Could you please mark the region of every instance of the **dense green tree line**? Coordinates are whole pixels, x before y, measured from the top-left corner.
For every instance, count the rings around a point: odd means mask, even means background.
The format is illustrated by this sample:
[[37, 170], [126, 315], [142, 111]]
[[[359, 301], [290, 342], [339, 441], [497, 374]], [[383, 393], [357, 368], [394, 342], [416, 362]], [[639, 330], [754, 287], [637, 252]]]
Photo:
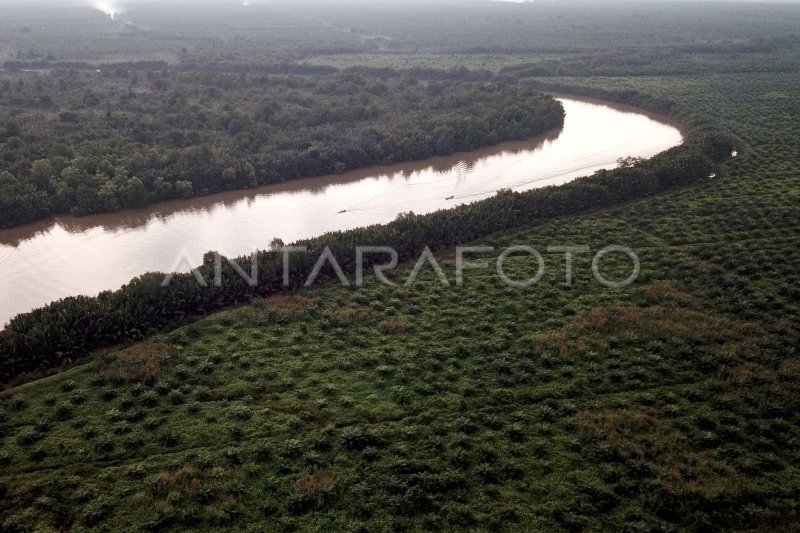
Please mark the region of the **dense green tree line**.
[[122, 69], [99, 72], [63, 71], [48, 73], [11, 73], [0, 81], [0, 228], [59, 213], [87, 214], [140, 206], [151, 202], [249, 187], [380, 164], [420, 159], [538, 135], [563, 124], [563, 111], [559, 103], [533, 89], [495, 83], [469, 83], [451, 80], [421, 81], [405, 76], [375, 78], [352, 72], [326, 76], [260, 76], [191, 72], [132, 72]]
[[352, 66], [341, 69], [333, 66], [285, 62], [264, 64], [254, 63], [208, 62], [182, 62], [178, 65], [172, 66], [162, 61], [115, 62], [110, 64], [102, 64], [86, 62], [37, 60], [33, 61], [24, 61], [17, 60], [4, 62], [1, 69], [13, 72], [35, 70], [47, 71], [54, 70], [70, 70], [126, 72], [135, 71], [143, 72], [162, 71], [224, 73], [233, 74], [317, 76], [333, 75], [338, 73], [353, 74], [384, 78], [393, 77], [401, 77], [424, 80], [491, 81], [494, 76], [492, 72], [484, 69], [478, 70], [469, 69], [462, 65], [447, 69], [414, 66], [400, 69], [388, 67]]
[[[493, 232], [544, 219], [611, 205], [704, 179], [719, 162], [729, 157], [736, 140], [714, 125], [698, 123], [688, 135], [685, 143], [644, 162], [610, 171], [603, 171], [561, 186], [553, 186], [522, 193], [502, 192], [490, 199], [426, 215], [401, 215], [394, 223], [329, 234], [299, 243], [309, 247], [311, 253], [298, 255], [292, 263], [291, 280], [296, 287], [303, 283], [325, 246], [330, 246], [342, 266], [352, 274], [356, 245], [393, 245], [403, 260], [416, 257], [424, 246], [442, 247], [470, 241]], [[116, 292], [106, 292], [97, 297], [76, 297], [64, 299], [32, 312], [16, 317], [0, 335], [1, 382], [7, 382], [22, 373], [68, 363], [101, 346], [138, 339], [150, 333], [167, 328], [189, 317], [201, 315], [214, 309], [244, 301], [254, 296], [274, 293], [282, 289], [282, 254], [264, 251], [259, 256], [259, 286], [252, 288], [229, 267], [224, 269], [222, 286], [202, 287], [192, 274], [177, 275], [168, 287], [161, 287], [165, 275], [155, 273], [141, 276]], [[209, 281], [213, 276], [211, 255], [199, 270]]]

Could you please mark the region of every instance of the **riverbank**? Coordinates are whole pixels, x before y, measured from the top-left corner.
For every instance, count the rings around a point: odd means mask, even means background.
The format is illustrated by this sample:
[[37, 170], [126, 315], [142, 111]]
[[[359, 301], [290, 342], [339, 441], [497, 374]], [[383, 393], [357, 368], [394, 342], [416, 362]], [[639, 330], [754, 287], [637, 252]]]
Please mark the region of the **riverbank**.
[[[386, 167], [375, 167], [334, 175], [293, 181], [252, 190], [223, 193], [207, 197], [166, 203], [140, 210], [124, 211], [119, 214], [61, 218], [56, 221], [0, 231], [0, 261], [8, 274], [0, 282], [0, 291], [10, 296], [0, 307], [0, 321], [66, 296], [90, 295], [117, 288], [135, 277], [149, 271], [187, 271], [190, 265], [200, 265], [204, 253], [214, 249], [232, 258], [265, 249], [274, 237], [287, 242], [316, 237], [326, 233], [391, 222], [401, 213], [409, 211], [424, 214], [491, 197], [500, 189], [520, 191], [552, 185], [559, 185], [602, 168], [614, 168], [618, 158], [629, 156], [649, 157], [683, 141], [678, 130], [627, 108], [573, 99], [561, 99], [568, 112], [562, 129], [524, 141], [505, 143], [471, 152]], [[191, 261], [177, 265], [176, 259], [183, 254]]]

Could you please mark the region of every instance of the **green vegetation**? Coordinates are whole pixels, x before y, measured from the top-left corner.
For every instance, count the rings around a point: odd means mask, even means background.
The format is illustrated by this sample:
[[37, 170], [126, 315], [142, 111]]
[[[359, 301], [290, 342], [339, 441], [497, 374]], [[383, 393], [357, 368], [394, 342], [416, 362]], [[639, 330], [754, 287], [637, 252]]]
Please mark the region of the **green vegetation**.
[[[745, 154], [725, 165], [720, 177], [601, 213], [567, 217], [497, 234], [483, 242], [499, 247], [522, 242], [543, 249], [554, 243], [588, 243], [595, 251], [611, 241], [633, 247], [642, 258], [643, 278], [629, 289], [608, 291], [590, 281], [588, 256], [577, 256], [575, 287], [563, 288], [563, 257], [547, 256], [547, 276], [531, 291], [509, 290], [491, 272], [469, 272], [463, 288], [442, 289], [433, 276], [408, 290], [390, 289], [370, 282], [365, 290], [329, 289], [259, 300], [8, 393], [3, 401], [4, 521], [11, 526], [172, 527], [339, 528], [561, 529], [626, 527], [644, 529], [787, 529], [795, 522], [798, 471], [797, 308], [797, 173], [784, 162], [796, 149], [798, 121], [782, 119], [799, 95], [796, 76], [762, 75], [757, 78], [721, 76], [677, 80], [597, 80], [598, 86], [626, 86], [682, 102], [680, 108], [712, 114], [736, 129], [746, 144]], [[520, 259], [512, 271], [521, 275], [532, 267]]]
[[377, 79], [346, 72], [330, 76], [277, 76], [236, 74], [133, 72], [120, 68], [102, 73], [83, 71], [5, 74], [0, 84], [0, 227], [19, 224], [55, 213], [87, 214], [140, 206], [155, 201], [255, 186], [368, 166], [449, 154], [509, 140], [523, 139], [559, 127], [564, 122], [561, 105], [529, 88], [497, 84], [485, 85], [448, 80], [423, 82], [401, 77]]
[[[468, 207], [312, 240], [313, 248], [331, 242], [338, 256], [350, 258], [353, 244], [399, 244], [404, 258], [415, 258], [424, 244], [437, 245], [443, 259], [455, 244], [531, 245], [544, 252], [549, 245], [587, 244], [595, 251], [611, 243], [631, 247], [641, 258], [642, 274], [634, 286], [610, 291], [591, 280], [590, 254], [575, 256], [575, 285], [564, 287], [564, 257], [547, 254], [545, 278], [529, 290], [510, 289], [491, 271], [467, 271], [464, 287], [442, 287], [430, 270], [410, 289], [388, 288], [370, 277], [362, 290], [329, 287], [262, 296], [241, 284], [226, 283], [224, 291], [200, 291], [192, 278], [179, 276], [168, 301], [156, 288], [161, 276], [144, 277], [116, 294], [67, 300], [18, 319], [0, 338], [4, 381], [23, 371], [65, 363], [97, 345], [164, 329], [142, 343], [97, 354], [62, 372], [7, 390], [0, 398], [0, 529], [11, 531], [77, 529], [325, 531], [580, 531], [789, 531], [797, 528], [800, 496], [800, 330], [800, 249], [796, 246], [800, 227], [800, 69], [787, 64], [785, 48], [764, 52], [718, 51], [715, 62], [692, 74], [591, 77], [578, 67], [571, 77], [544, 76], [522, 68], [502, 74], [521, 84], [629, 102], [668, 112], [688, 128], [687, 143], [652, 160], [540, 192], [505, 194]], [[790, 7], [712, 7], [720, 20], [706, 29], [710, 40], [782, 37], [760, 26], [778, 10], [787, 21], [798, 12]], [[575, 28], [559, 38], [600, 45], [620, 29], [598, 17], [596, 27]], [[239, 305], [170, 331], [169, 324], [232, 302]], [[508, 273], [524, 278], [536, 267], [520, 256], [508, 261]], [[609, 258], [601, 266], [608, 278], [627, 276], [629, 264]], [[498, 24], [487, 46], [505, 37], [508, 47], [517, 46], [511, 24]], [[693, 6], [675, 39], [689, 39], [700, 7]], [[636, 44], [654, 25], [646, 17], [627, 42]], [[611, 67], [624, 59], [599, 51], [595, 62]], [[726, 57], [746, 66], [735, 71], [717, 70]], [[731, 12], [754, 19], [753, 25], [731, 23]], [[646, 42], [664, 48], [663, 33], [652, 32]], [[446, 274], [454, 281], [453, 261], [442, 261]], [[687, 56], [670, 47], [674, 65]], [[391, 28], [371, 27], [373, 35], [389, 34]], [[740, 156], [727, 157], [734, 142]], [[420, 23], [416, 34], [434, 31]], [[277, 258], [263, 254], [265, 266]]]
[[[424, 246], [440, 248], [466, 242], [487, 234], [555, 216], [575, 213], [661, 192], [674, 187], [702, 180], [717, 169], [717, 163], [730, 158], [736, 140], [699, 117], [684, 144], [660, 154], [648, 161], [627, 165], [612, 171], [601, 170], [594, 175], [559, 187], [547, 187], [520, 193], [501, 191], [493, 198], [426, 215], [403, 214], [390, 224], [329, 234], [298, 243], [307, 246], [311, 252], [293, 260], [289, 273], [293, 287], [302, 286], [327, 245], [340, 262], [353, 274], [357, 246], [393, 246], [402, 261], [416, 258]], [[85, 356], [96, 348], [140, 338], [211, 310], [241, 302], [252, 296], [271, 294], [283, 290], [284, 258], [280, 250], [259, 253], [258, 266], [261, 277], [253, 288], [228, 264], [218, 284], [200, 285], [193, 273], [176, 275], [168, 286], [162, 286], [166, 275], [154, 273], [143, 275], [117, 291], [103, 293], [97, 297], [70, 297], [14, 318], [0, 334], [0, 382], [7, 382], [27, 372], [59, 366]], [[214, 256], [207, 253], [203, 266], [198, 270], [206, 281], [214, 278]], [[236, 262], [243, 265], [250, 258], [239, 258]]]
[[[153, 5], [130, 8], [119, 21], [105, 20], [97, 10], [54, 7], [45, 16], [14, 6], [5, 13], [7, 30], [0, 38], [6, 72], [0, 73], [0, 227], [12, 226], [56, 214], [85, 214], [120, 210], [166, 199], [180, 198], [452, 152], [541, 133], [560, 124], [556, 107], [512, 85], [520, 80], [561, 76], [629, 76], [778, 71], [791, 72], [799, 67], [798, 9], [792, 6], [630, 6], [622, 12], [601, 6], [524, 6], [468, 2], [455, 11], [448, 5], [384, 5], [377, 11], [358, 4], [341, 6], [273, 4], [247, 7], [199, 4], [190, 17], [181, 6]], [[488, 85], [459, 83], [477, 80], [494, 82]]]

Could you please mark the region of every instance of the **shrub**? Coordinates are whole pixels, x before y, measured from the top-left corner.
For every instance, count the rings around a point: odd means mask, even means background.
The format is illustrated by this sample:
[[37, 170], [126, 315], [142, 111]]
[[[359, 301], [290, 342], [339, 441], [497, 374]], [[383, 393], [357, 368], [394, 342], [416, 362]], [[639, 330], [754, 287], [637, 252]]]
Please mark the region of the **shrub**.
[[104, 520], [110, 513], [112, 509], [112, 505], [105, 499], [100, 499], [87, 505], [83, 512], [82, 519], [83, 523], [89, 526], [93, 526], [98, 524]]
[[381, 444], [380, 438], [358, 426], [345, 427], [341, 432], [341, 440], [344, 448], [351, 451], [360, 451], [369, 446], [376, 446]]
[[18, 394], [13, 394], [10, 398], [8, 403], [12, 410], [17, 411], [21, 411], [27, 408], [27, 402], [23, 397]]
[[17, 435], [17, 443], [22, 447], [28, 447], [42, 439], [43, 435], [31, 427], [24, 427]]
[[174, 405], [178, 405], [183, 404], [185, 400], [182, 394], [177, 390], [173, 390], [169, 392], [167, 397], [170, 402]]
[[31, 461], [35, 463], [39, 463], [43, 461], [47, 456], [47, 452], [41, 447], [36, 447], [31, 453], [29, 457]]
[[124, 449], [130, 452], [135, 451], [139, 451], [144, 446], [144, 442], [140, 438], [129, 436], [123, 440], [122, 445]]
[[180, 441], [180, 435], [174, 431], [169, 431], [171, 432], [164, 433], [159, 436], [159, 442], [166, 447], [172, 448], [178, 445]]
[[244, 431], [242, 427], [237, 425], [228, 427], [228, 433], [233, 441], [238, 441], [242, 439], [244, 435]]
[[376, 447], [372, 446], [367, 446], [362, 453], [362, 457], [366, 460], [371, 462], [376, 460], [380, 458], [380, 453]]
[[151, 431], [161, 426], [164, 422], [164, 420], [160, 418], [149, 418], [143, 424], [144, 428]]
[[213, 397], [212, 392], [210, 388], [205, 386], [197, 386], [195, 393], [195, 398], [199, 401], [210, 401]]
[[75, 390], [69, 397], [70, 402], [75, 405], [79, 405], [85, 403], [88, 399], [88, 398], [85, 392], [80, 390]]
[[106, 387], [101, 391], [101, 395], [100, 395], [102, 400], [107, 401], [114, 399], [117, 395], [117, 393], [115, 389], [110, 387]]
[[61, 421], [69, 420], [72, 416], [73, 408], [71, 404], [67, 402], [59, 402], [55, 407], [53, 411], [55, 418]]
[[126, 414], [124, 416], [125, 421], [133, 423], [133, 422], [137, 422], [143, 419], [146, 414], [144, 410], [138, 409], [132, 409]]
[[297, 516], [309, 512], [314, 506], [314, 500], [305, 491], [295, 490], [287, 496], [286, 505], [287, 512], [291, 515]]
[[270, 460], [272, 456], [272, 449], [267, 444], [263, 443], [256, 446], [253, 452], [253, 456], [256, 461], [261, 462], [266, 462]]
[[153, 390], [148, 390], [141, 395], [140, 401], [143, 406], [152, 408], [157, 406], [160, 401], [159, 395]]
[[243, 462], [241, 450], [238, 448], [229, 448], [225, 450], [224, 455], [225, 458], [230, 465], [241, 465]]
[[109, 437], [103, 437], [96, 443], [95, 448], [98, 452], [103, 453], [110, 453], [115, 448], [115, 443], [113, 439]]
[[290, 439], [284, 443], [284, 446], [282, 452], [282, 456], [288, 458], [296, 458], [301, 456], [303, 452], [303, 447], [301, 442], [295, 439]]

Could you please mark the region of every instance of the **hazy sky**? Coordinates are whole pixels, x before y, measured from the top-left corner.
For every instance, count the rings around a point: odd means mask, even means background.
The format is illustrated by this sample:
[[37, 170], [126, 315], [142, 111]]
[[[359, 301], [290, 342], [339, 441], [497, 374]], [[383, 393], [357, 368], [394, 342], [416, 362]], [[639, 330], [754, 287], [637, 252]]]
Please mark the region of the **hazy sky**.
[[[156, 4], [193, 4], [245, 6], [254, 5], [285, 4], [325, 4], [329, 5], [356, 4], [378, 5], [382, 4], [429, 5], [435, 4], [455, 6], [459, 4], [492, 3], [503, 2], [543, 4], [551, 5], [556, 4], [566, 5], [587, 4], [595, 6], [605, 4], [629, 4], [688, 3], [695, 2], [699, 3], [778, 4], [800, 4], [800, 0], [298, 0], [106, 0], [0, 0], [0, 6], [20, 8], [29, 7], [38, 9], [46, 9], [48, 5], [61, 8], [73, 6], [78, 7], [92, 7], [113, 16], [123, 13], [139, 5]], [[2, 13], [0, 9], [0, 22], [2, 22]]]
[[[35, 6], [54, 5], [63, 6], [67, 5], [86, 6], [102, 3], [131, 6], [136, 4], [153, 3], [188, 3], [192, 4], [205, 3], [228, 3], [241, 5], [243, 0], [96, 0], [0, 0], [0, 5], [24, 5]], [[759, 3], [800, 3], [800, 0], [461, 0], [466, 3], [487, 2], [493, 1], [523, 3], [527, 2], [538, 3], [558, 3], [562, 4], [575, 3], [589, 3], [596, 4], [600, 3], [661, 2], [685, 2], [689, 1], [712, 2]], [[407, 0], [313, 0], [322, 3], [368, 3], [372, 4], [381, 3], [412, 3]], [[288, 0], [248, 0], [251, 4], [292, 3]], [[423, 3], [435, 3], [458, 4], [459, 0], [427, 0]]]

